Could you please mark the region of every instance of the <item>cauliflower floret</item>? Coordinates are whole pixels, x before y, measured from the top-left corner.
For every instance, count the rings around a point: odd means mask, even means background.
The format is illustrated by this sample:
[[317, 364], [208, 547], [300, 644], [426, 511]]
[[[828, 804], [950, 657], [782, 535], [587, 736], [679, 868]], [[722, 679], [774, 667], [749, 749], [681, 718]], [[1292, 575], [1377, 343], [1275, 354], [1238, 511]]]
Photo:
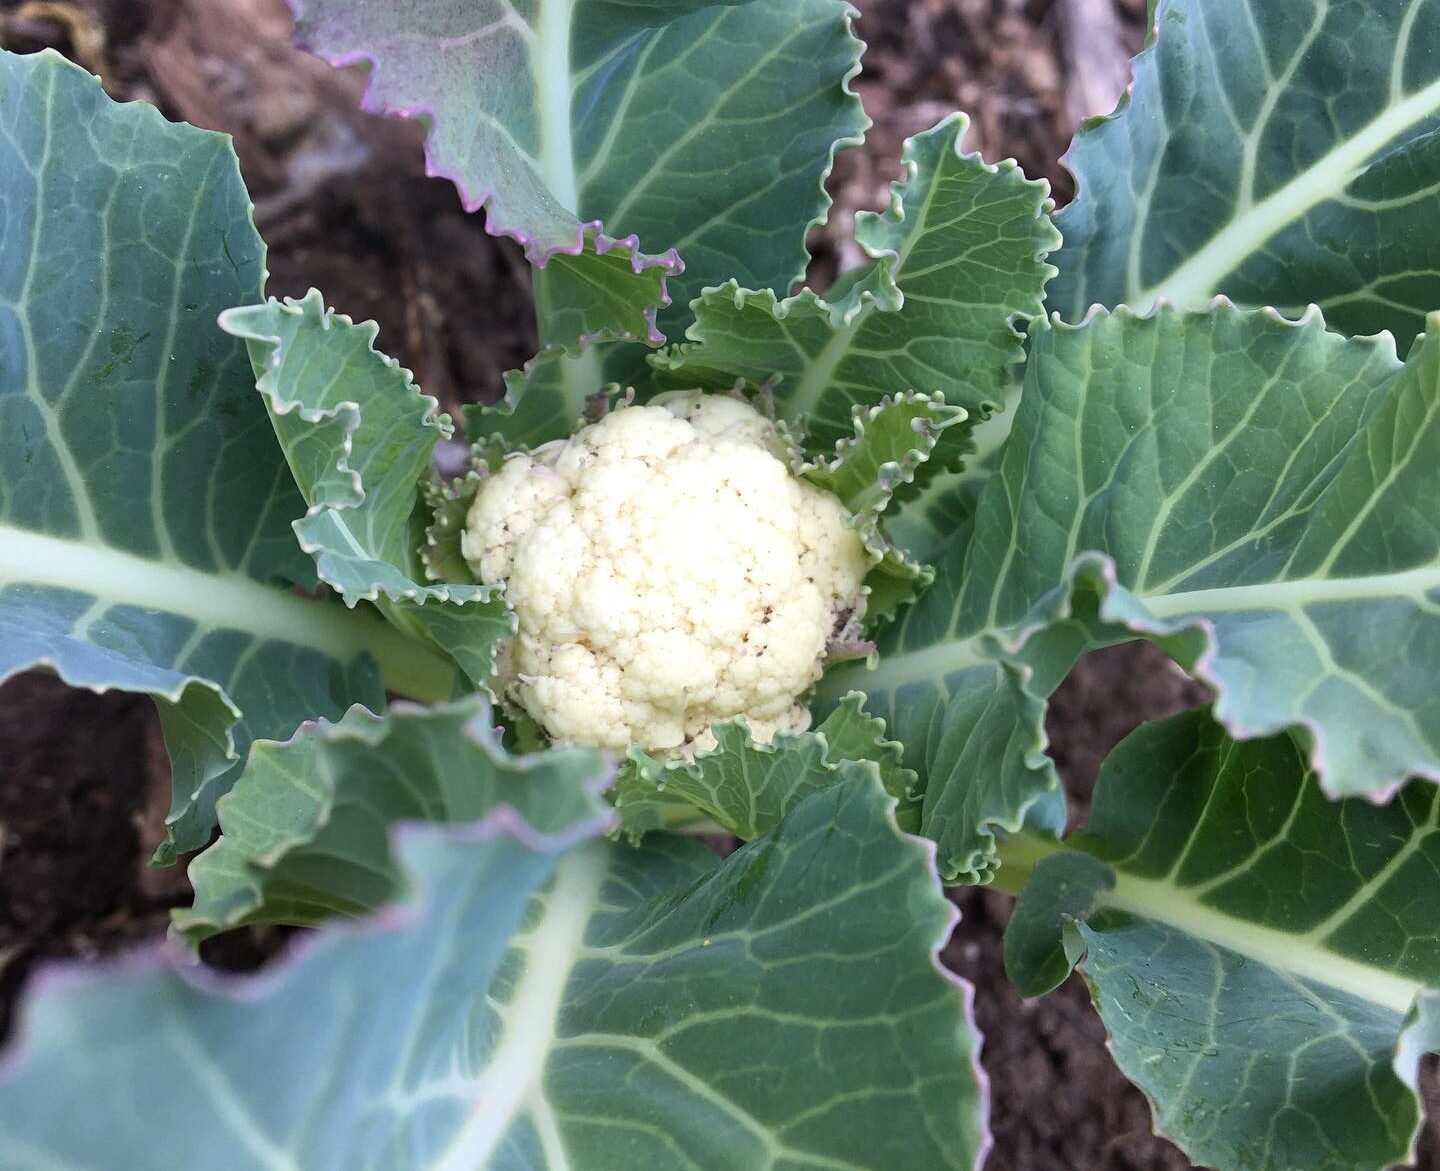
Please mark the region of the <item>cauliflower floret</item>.
[[617, 410], [562, 442], [511, 459], [477, 491], [462, 539], [462, 554], [482, 582], [502, 584], [519, 623], [504, 657], [501, 686], [557, 740], [620, 749], [632, 744], [654, 751], [688, 751], [713, 745], [712, 722], [744, 715], [757, 741], [767, 741], [779, 730], [804, 730], [809, 714], [799, 700], [819, 677], [827, 642], [859, 605], [868, 558], [838, 499], [792, 476], [772, 422], [739, 399], [684, 393]]

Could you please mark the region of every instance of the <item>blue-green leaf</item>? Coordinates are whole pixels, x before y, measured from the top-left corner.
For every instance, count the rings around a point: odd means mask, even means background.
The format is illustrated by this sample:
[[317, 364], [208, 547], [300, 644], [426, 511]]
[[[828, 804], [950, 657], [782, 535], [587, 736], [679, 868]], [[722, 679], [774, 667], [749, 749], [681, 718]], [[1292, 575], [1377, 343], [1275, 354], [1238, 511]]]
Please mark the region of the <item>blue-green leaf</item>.
[[1152, 1099], [1157, 1123], [1199, 1163], [1226, 1171], [1276, 1171], [1293, 1168], [1375, 1171], [1412, 1159], [1421, 1116], [1416, 1094], [1419, 1055], [1440, 1048], [1434, 1013], [1440, 977], [1440, 788], [1415, 782], [1387, 807], [1358, 798], [1330, 801], [1288, 738], [1236, 743], [1202, 712], [1191, 712], [1138, 731], [1118, 748], [1102, 770], [1087, 830], [1062, 847], [1029, 834], [1002, 846], [1003, 864], [1035, 869], [1023, 889], [1006, 940], [1007, 967], [1024, 992], [1039, 993], [1059, 982], [1080, 956], [1119, 1065]]
[[808, 452], [826, 455], [853, 433], [852, 413], [890, 395], [912, 390], [941, 395], [948, 404], [965, 408], [977, 422], [998, 409], [1010, 368], [1024, 357], [1015, 324], [1040, 314], [1044, 287], [1054, 270], [1043, 258], [1060, 240], [1049, 218], [1048, 185], [1025, 179], [1012, 160], [993, 166], [959, 149], [968, 121], [958, 114], [904, 144], [905, 181], [893, 185], [889, 210], [856, 216], [856, 239], [872, 262], [845, 275], [825, 299], [807, 289], [787, 298], [785, 284], [747, 289], [741, 276], [706, 292], [695, 305], [697, 318], [684, 343], [652, 359], [677, 384], [727, 388], [740, 379], [758, 386], [773, 384], [777, 413], [802, 429]]
[[1082, 126], [1068, 157], [1078, 179], [1077, 197], [1057, 218], [1065, 239], [1049, 304], [1074, 321], [1093, 303], [1145, 310], [1162, 298], [1184, 307], [1200, 307], [1217, 293], [1254, 306], [1275, 306], [1292, 315], [1317, 302], [1334, 328], [1362, 335], [1388, 328], [1405, 348], [1440, 302], [1440, 242], [1431, 228], [1440, 210], [1440, 13], [1434, 0], [1269, 2], [1265, 0], [1162, 0], [1156, 14], [1156, 37], [1134, 62], [1134, 84], [1114, 117]]
[[195, 890], [194, 906], [175, 912], [176, 926], [195, 939], [250, 922], [313, 924], [335, 915], [366, 913], [397, 897], [402, 883], [389, 847], [389, 827], [405, 819], [458, 824], [492, 816], [508, 819], [512, 831], [552, 845], [563, 844], [568, 826], [605, 822], [608, 808], [597, 796], [611, 783], [613, 769], [594, 750], [571, 748], [514, 758], [501, 747], [490, 705], [477, 696], [452, 705], [426, 709], [398, 705], [382, 719], [355, 708], [337, 723], [316, 722], [286, 743], [258, 743], [233, 789], [219, 804], [221, 837], [192, 862], [188, 873]]
[[1216, 716], [1243, 738], [1296, 729], [1328, 793], [1386, 796], [1412, 775], [1440, 780], [1440, 704], [1431, 675], [1440, 655], [1440, 522], [1431, 503], [1440, 498], [1440, 318], [1403, 366], [1387, 339], [1351, 340], [1326, 332], [1317, 313], [1298, 323], [1222, 305], [1204, 314], [1165, 309], [1145, 318], [1126, 312], [1036, 332], [1014, 432], [968, 526], [938, 560], [935, 586], [879, 640], [879, 668], [842, 667], [821, 685], [825, 696], [865, 689], [925, 785], [925, 831], [938, 839], [948, 876], [983, 877], [990, 866], [992, 825], [1015, 831], [1057, 789], [1040, 730], [1045, 698], [1086, 648], [1139, 636], [1152, 638], [1216, 691]]
[[26, 58], [0, 53], [0, 676], [43, 665], [78, 687], [140, 691], [156, 698], [173, 764], [174, 794], [162, 859], [205, 843], [214, 824], [213, 811], [253, 737], [287, 737], [303, 719], [383, 702], [377, 659], [392, 684], [424, 693], [443, 689], [449, 666], [369, 614], [295, 597], [291, 586], [312, 589], [316, 581], [288, 526], [302, 506], [238, 344], [214, 326], [218, 311], [259, 294], [265, 256], [228, 138], [166, 121], [150, 106], [112, 103], [95, 78], [48, 52]]
[[[298, 31], [304, 45], [331, 61], [369, 60], [373, 71], [366, 105], [375, 110], [424, 117], [430, 129], [427, 152], [430, 172], [455, 180], [468, 207], [485, 209], [490, 230], [520, 239], [532, 263], [547, 266], [542, 309], [572, 348], [580, 332], [640, 333], [591, 298], [585, 318], [555, 309], [585, 302], [587, 285], [622, 275], [594, 244], [597, 231], [640, 238], [622, 242], [632, 264], [668, 270], [673, 307], [661, 314], [660, 329], [669, 332], [689, 319], [688, 302], [703, 288], [734, 276], [748, 285], [786, 289], [805, 272], [805, 234], [829, 206], [822, 185], [837, 147], [857, 140], [868, 123], [847, 82], [858, 71], [860, 45], [849, 29], [854, 10], [842, 0], [621, 3], [610, 0], [488, 0], [396, 6], [387, 0], [296, 0]], [[628, 315], [642, 302], [629, 298]]]
[[453, 657], [476, 688], [488, 686], [496, 643], [511, 633], [512, 620], [497, 589], [468, 582], [427, 584], [420, 557], [423, 538], [414, 522], [436, 443], [452, 433], [449, 418], [439, 413], [438, 403], [415, 387], [410, 372], [373, 348], [378, 329], [373, 321], [359, 325], [326, 309], [318, 290], [303, 298], [228, 310], [220, 319], [223, 329], [247, 343], [259, 390], [268, 407], [280, 445], [309, 508], [294, 526], [301, 547], [314, 556], [319, 577], [352, 606], [361, 601], [376, 603], [403, 628], [432, 637], [437, 649]]
[[414, 890], [406, 905], [356, 927], [331, 927], [269, 972], [231, 988], [189, 978], [152, 956], [87, 978], [41, 983], [25, 1012], [0, 1087], [0, 1144], [9, 1167], [99, 1166], [171, 1171], [194, 1168], [196, 1152], [231, 1171], [379, 1169], [387, 1171], [633, 1171], [636, 1167], [715, 1171], [738, 1167], [972, 1170], [985, 1144], [968, 995], [935, 961], [955, 915], [938, 889], [925, 845], [898, 833], [878, 783], [868, 778], [811, 796], [777, 829], [722, 862], [699, 844], [665, 837], [638, 848], [592, 840], [559, 856], [533, 850], [489, 821], [446, 837], [413, 830], [400, 841], [401, 864]]

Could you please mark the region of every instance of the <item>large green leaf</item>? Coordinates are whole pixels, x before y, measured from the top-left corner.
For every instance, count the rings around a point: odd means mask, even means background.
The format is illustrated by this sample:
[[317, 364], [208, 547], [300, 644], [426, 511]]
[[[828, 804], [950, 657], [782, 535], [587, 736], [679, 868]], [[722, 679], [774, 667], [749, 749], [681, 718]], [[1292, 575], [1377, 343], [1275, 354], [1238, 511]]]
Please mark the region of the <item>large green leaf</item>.
[[555, 839], [580, 822], [602, 820], [606, 805], [597, 797], [611, 782], [613, 771], [594, 750], [558, 749], [527, 757], [511, 757], [500, 745], [490, 706], [477, 696], [453, 705], [427, 709], [399, 705], [382, 719], [355, 708], [336, 724], [316, 722], [286, 744], [263, 742], [254, 747], [243, 773], [218, 807], [222, 836], [190, 864], [189, 875], [195, 890], [194, 906], [175, 913], [176, 925], [195, 939], [250, 922], [317, 923], [334, 915], [370, 912], [398, 896], [401, 882], [389, 849], [389, 827], [402, 820], [459, 823], [494, 815], [508, 819], [510, 830], [540, 842]]
[[1147, 308], [1163, 297], [1184, 307], [1198, 307], [1220, 292], [1240, 302], [1298, 312], [1310, 302], [1321, 304], [1333, 326], [1355, 334], [1390, 329], [1406, 347], [1430, 310], [1440, 307], [1440, 240], [1431, 228], [1440, 209], [1440, 11], [1434, 0], [1297, 0], [1162, 0], [1155, 39], [1134, 62], [1134, 85], [1115, 116], [1082, 127], [1069, 156], [1080, 190], [1058, 219], [1065, 239], [1049, 303], [1074, 320], [1092, 303]]
[[375, 602], [399, 623], [432, 636], [436, 646], [452, 656], [477, 688], [488, 685], [496, 643], [511, 633], [512, 620], [498, 591], [468, 582], [426, 584], [419, 552], [423, 539], [414, 522], [436, 443], [451, 434], [450, 419], [414, 385], [410, 372], [373, 348], [378, 328], [372, 321], [359, 325], [326, 309], [320, 292], [312, 290], [305, 298], [232, 309], [221, 315], [221, 327], [247, 343], [255, 373], [290, 469], [310, 509], [294, 526], [301, 547], [315, 557], [318, 575], [352, 606], [361, 601]]
[[0, 1102], [0, 1148], [13, 1171], [81, 1165], [162, 1170], [194, 1167], [197, 1152], [228, 1171], [380, 1169], [631, 1171], [635, 1168], [893, 1171], [901, 1166], [971, 1171], [983, 1149], [982, 1098], [965, 990], [939, 968], [935, 956], [953, 921], [922, 843], [897, 833], [880, 786], [868, 779], [810, 797], [776, 830], [722, 862], [698, 844], [667, 837], [640, 849], [592, 841], [559, 857], [533, 851], [488, 823], [450, 839], [413, 831], [402, 843], [402, 861], [418, 889], [405, 909], [359, 927], [332, 928], [287, 962], [226, 996], [150, 959], [95, 977], [43, 984], [24, 1013]]
[[0, 53], [0, 677], [35, 666], [48, 667], [75, 686], [145, 692], [157, 699], [173, 764], [174, 796], [162, 858], [202, 845], [213, 826], [213, 804], [229, 785], [252, 737], [288, 735], [306, 717], [340, 714], [351, 702], [382, 703], [377, 658], [392, 685], [424, 693], [444, 689], [449, 667], [366, 612], [354, 614], [294, 596], [287, 587], [315, 581], [287, 523], [302, 507], [247, 369], [243, 347], [214, 328], [215, 314], [229, 305], [258, 296], [265, 257], [228, 138], [167, 122], [151, 106], [113, 104], [94, 78], [49, 52], [29, 58]]
[[1216, 714], [1233, 733], [1247, 737], [1298, 728], [1328, 793], [1385, 796], [1411, 775], [1440, 779], [1440, 701], [1431, 678], [1440, 648], [1440, 368], [1440, 320], [1402, 368], [1387, 339], [1349, 340], [1325, 331], [1317, 313], [1297, 323], [1221, 305], [1208, 315], [1165, 310], [1143, 319], [1125, 311], [1035, 333], [1014, 433], [973, 519], [938, 564], [936, 584], [880, 641], [879, 668], [841, 667], [823, 685], [823, 695], [863, 689], [923, 778], [926, 832], [940, 840], [947, 875], [981, 877], [988, 867], [991, 824], [1018, 829], [1036, 801], [1054, 802], [1054, 772], [1041, 753], [1043, 700], [1085, 648], [1141, 634], [1155, 639], [1217, 692]]
[[[486, 207], [490, 230], [521, 239], [533, 264], [562, 266], [545, 276], [544, 313], [577, 303], [602, 262], [590, 248], [570, 259], [593, 228], [638, 236], [648, 250], [678, 248], [686, 271], [669, 279], [675, 306], [660, 322], [666, 330], [688, 319], [687, 302], [703, 288], [733, 276], [752, 286], [788, 289], [805, 271], [805, 231], [823, 218], [828, 202], [821, 186], [837, 147], [857, 140], [868, 123], [847, 82], [858, 71], [860, 45], [849, 29], [854, 12], [843, 0], [622, 2], [615, 0], [436, 0], [400, 6], [383, 0], [296, 0], [298, 35], [315, 53], [339, 63], [365, 58], [374, 68], [366, 105], [375, 110], [424, 116], [430, 126], [428, 157], [430, 172], [455, 180], [468, 207]], [[592, 317], [570, 323], [565, 341], [618, 323], [592, 299]], [[675, 270], [674, 259], [635, 254], [631, 263]]]
[[777, 413], [803, 427], [808, 451], [824, 455], [853, 434], [852, 412], [907, 389], [938, 394], [982, 419], [997, 409], [1009, 368], [1024, 357], [1015, 322], [1039, 315], [1046, 282], [1055, 270], [1043, 260], [1061, 241], [1049, 218], [1048, 184], [1025, 179], [1012, 160], [993, 166], [959, 149], [969, 121], [958, 114], [904, 144], [905, 182], [893, 184], [889, 210], [856, 216], [856, 239], [872, 262], [844, 276], [826, 300], [808, 289], [786, 299], [784, 284], [747, 289], [742, 276], [702, 295], [686, 342], [653, 360], [680, 384], [727, 388], [740, 378], [760, 386], [774, 382]]
[[1035, 870], [1020, 897], [1006, 937], [1007, 969], [1025, 994], [1039, 994], [1059, 983], [1079, 954], [1121, 1068], [1150, 1096], [1158, 1124], [1198, 1162], [1227, 1171], [1372, 1171], [1411, 1159], [1420, 1116], [1415, 1090], [1419, 1055], [1440, 1048], [1432, 991], [1440, 982], [1440, 788], [1415, 782], [1386, 807], [1357, 798], [1329, 801], [1288, 738], [1236, 743], [1200, 711], [1144, 728], [1124, 742], [1104, 767], [1086, 831], [1061, 846], [1032, 835], [1004, 844], [1001, 860]]

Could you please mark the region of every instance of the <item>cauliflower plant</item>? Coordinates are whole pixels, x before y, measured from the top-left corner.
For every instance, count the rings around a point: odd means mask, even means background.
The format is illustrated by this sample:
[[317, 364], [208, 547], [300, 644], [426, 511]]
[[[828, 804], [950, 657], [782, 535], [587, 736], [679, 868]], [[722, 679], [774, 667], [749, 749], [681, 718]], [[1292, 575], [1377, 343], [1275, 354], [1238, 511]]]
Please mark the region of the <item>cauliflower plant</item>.
[[810, 718], [800, 699], [819, 677], [829, 639], [860, 612], [868, 557], [837, 498], [792, 476], [784, 444], [770, 421], [737, 398], [686, 393], [661, 397], [650, 405], [622, 407], [565, 440], [510, 459], [482, 484], [468, 514], [461, 552], [482, 582], [502, 584], [518, 619], [518, 633], [501, 655], [501, 686], [557, 740], [620, 749], [632, 744], [654, 751], [688, 751], [714, 743], [707, 729], [715, 721], [744, 715], [756, 740], [768, 741], [778, 729], [804, 730]]

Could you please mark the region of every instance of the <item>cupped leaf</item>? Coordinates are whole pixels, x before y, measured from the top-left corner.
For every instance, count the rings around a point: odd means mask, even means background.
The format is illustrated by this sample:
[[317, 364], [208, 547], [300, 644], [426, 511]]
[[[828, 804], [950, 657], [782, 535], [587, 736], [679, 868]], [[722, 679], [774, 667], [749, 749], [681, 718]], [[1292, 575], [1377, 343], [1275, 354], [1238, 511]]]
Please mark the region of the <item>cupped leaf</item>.
[[[429, 170], [456, 182], [468, 207], [486, 207], [490, 230], [521, 239], [533, 264], [580, 252], [545, 279], [563, 304], [595, 280], [601, 258], [583, 244], [594, 228], [637, 236], [647, 250], [678, 248], [686, 273], [669, 277], [676, 307], [660, 319], [663, 330], [688, 320], [687, 304], [702, 288], [733, 276], [750, 285], [786, 289], [804, 274], [806, 229], [823, 219], [828, 202], [822, 186], [836, 148], [857, 141], [869, 123], [847, 82], [858, 70], [860, 45], [849, 29], [854, 10], [841, 0], [622, 3], [610, 0], [483, 0], [468, 4], [394, 5], [387, 0], [294, 0], [299, 37], [313, 52], [338, 63], [366, 58], [374, 69], [365, 103], [372, 109], [426, 118]], [[673, 257], [641, 256], [632, 238], [624, 243], [633, 264], [676, 269]], [[612, 326], [610, 317], [575, 320], [570, 334]]]
[[942, 396], [909, 392], [885, 397], [871, 407], [858, 406], [854, 412], [851, 435], [838, 443], [832, 455], [817, 460], [801, 472], [806, 479], [838, 497], [853, 516], [870, 517], [885, 511], [892, 504], [914, 498], [935, 471], [955, 467], [970, 448], [962, 423], [968, 416], [963, 409], [947, 405]]
[[1035, 872], [1023, 889], [1006, 939], [1007, 967], [1024, 993], [1037, 994], [1057, 984], [1080, 954], [1117, 1063], [1151, 1098], [1158, 1125], [1200, 1163], [1227, 1171], [1315, 1168], [1330, 1171], [1375, 1171], [1412, 1158], [1420, 1119], [1416, 1090], [1418, 1055], [1440, 1046], [1433, 1008], [1440, 979], [1440, 789], [1416, 782], [1385, 807], [1357, 798], [1329, 801], [1289, 738], [1236, 743], [1201, 711], [1143, 728], [1120, 746], [1103, 769], [1087, 829], [1063, 848], [1036, 835], [1005, 843], [1002, 860]]
[[1162, 0], [1150, 44], [1134, 62], [1134, 84], [1113, 118], [1089, 122], [1077, 136], [1068, 160], [1078, 179], [1078, 195], [1057, 219], [1065, 239], [1049, 304], [1074, 321], [1093, 303], [1147, 308], [1160, 299], [1198, 308], [1219, 292], [1239, 302], [1297, 313], [1310, 303], [1320, 304], [1334, 327], [1360, 335], [1390, 329], [1405, 347], [1440, 301], [1440, 244], [1430, 227], [1440, 213], [1440, 27], [1434, 0], [1392, 0], [1386, 3], [1268, 3], [1264, 0]]
[[[357, 927], [332, 928], [265, 976], [216, 989], [150, 957], [106, 974], [42, 984], [23, 1015], [0, 1099], [0, 1141], [11, 1166], [103, 1165], [179, 1171], [205, 1149], [236, 1171], [384, 1166], [389, 1171], [470, 1171], [519, 1167], [579, 1171], [734, 1168], [972, 1169], [984, 1147], [981, 1086], [965, 990], [935, 962], [954, 916], [935, 883], [929, 849], [897, 832], [880, 786], [869, 778], [809, 798], [776, 830], [722, 862], [698, 844], [665, 837], [640, 848], [591, 841], [561, 856], [537, 852], [489, 823], [448, 838], [412, 830], [400, 853], [416, 892], [407, 906]], [[144, 1111], [124, 1097], [137, 1068], [146, 1069]]]
[[902, 500], [900, 509], [887, 515], [885, 525], [887, 535], [914, 560], [932, 562], [942, 550], [965, 539], [963, 534], [973, 518], [980, 490], [998, 466], [1013, 423], [1021, 389], [1018, 382], [1007, 388], [1004, 405], [1000, 412], [966, 430], [965, 436], [969, 449], [964, 455], [963, 466], [950, 471], [937, 470], [945, 466], [936, 461], [934, 474], [923, 477], [914, 497]]
[[1040, 726], [1044, 699], [1083, 650], [1140, 634], [1154, 639], [1217, 692], [1216, 714], [1234, 734], [1249, 737], [1298, 728], [1328, 793], [1385, 796], [1411, 775], [1440, 779], [1440, 706], [1429, 676], [1440, 655], [1440, 526], [1430, 502], [1440, 497], [1440, 321], [1402, 367], [1387, 339], [1351, 340], [1326, 332], [1317, 313], [1297, 323], [1220, 303], [1207, 315], [1165, 309], [1143, 319], [1127, 312], [1035, 333], [1015, 430], [973, 520], [941, 560], [933, 588], [879, 639], [880, 666], [870, 675], [852, 665], [834, 672], [821, 694], [865, 689], [926, 786], [926, 832], [941, 842], [947, 875], [983, 878], [991, 851], [990, 824], [1017, 830], [1036, 801], [1054, 801], [1055, 781]]
[[151, 106], [114, 104], [96, 79], [50, 52], [26, 57], [0, 53], [0, 677], [42, 665], [76, 686], [144, 692], [156, 698], [172, 760], [174, 793], [161, 860], [204, 844], [214, 824], [213, 811], [254, 737], [286, 737], [306, 717], [339, 715], [350, 703], [383, 703], [377, 659], [391, 685], [425, 694], [448, 690], [449, 666], [378, 619], [295, 596], [289, 587], [313, 588], [314, 576], [288, 527], [301, 504], [238, 344], [214, 327], [219, 310], [259, 294], [265, 256], [228, 138], [166, 121]]
[[319, 577], [351, 605], [372, 601], [404, 628], [430, 635], [438, 649], [452, 657], [476, 687], [488, 686], [496, 643], [511, 633], [512, 621], [498, 590], [469, 582], [429, 584], [419, 553], [425, 538], [414, 521], [424, 510], [422, 492], [437, 441], [451, 434], [450, 419], [413, 384], [411, 373], [373, 347], [379, 327], [373, 322], [358, 324], [325, 308], [321, 293], [312, 289], [305, 298], [230, 309], [220, 317], [223, 329], [247, 343], [258, 388], [267, 405], [284, 455], [309, 508], [293, 527], [303, 549], [314, 556]]
[[464, 408], [465, 433], [471, 442], [500, 452], [532, 450], [543, 444], [568, 437], [595, 409], [595, 405], [629, 389], [648, 388], [649, 368], [634, 362], [635, 347], [618, 344], [595, 344], [576, 357], [557, 349], [544, 350], [529, 361], [522, 369], [505, 373], [505, 397], [496, 404], [469, 405]]
[[463, 554], [462, 542], [467, 516], [482, 480], [477, 472], [471, 471], [450, 481], [435, 479], [422, 482], [422, 494], [428, 508], [430, 521], [425, 530], [425, 543], [418, 552], [428, 581], [439, 583], [475, 583], [475, 576]]
[[1046, 282], [1055, 270], [1043, 259], [1061, 240], [1049, 218], [1048, 184], [1026, 179], [1011, 159], [993, 166], [959, 149], [969, 120], [957, 114], [904, 144], [905, 182], [893, 184], [889, 210], [856, 216], [856, 239], [872, 262], [844, 276], [826, 299], [807, 289], [786, 299], [784, 284], [749, 291], [742, 277], [706, 291], [694, 307], [696, 319], [684, 342], [652, 360], [679, 384], [727, 388], [740, 378], [758, 386], [774, 383], [777, 413], [804, 429], [807, 451], [824, 455], [853, 435], [852, 412], [907, 389], [934, 394], [982, 419], [998, 408], [1009, 368], [1024, 357], [1015, 322], [1039, 315]]
[[262, 742], [253, 749], [245, 769], [218, 808], [222, 836], [192, 862], [188, 872], [195, 891], [194, 906], [175, 912], [175, 925], [194, 940], [250, 922], [314, 925], [332, 916], [370, 912], [399, 895], [402, 880], [389, 848], [389, 827], [402, 820], [461, 823], [493, 816], [505, 820], [510, 832], [534, 841], [562, 845], [569, 827], [604, 821], [607, 807], [598, 795], [610, 784], [612, 771], [595, 751], [571, 748], [514, 758], [501, 747], [489, 704], [475, 695], [462, 702], [428, 709], [399, 705], [381, 719], [357, 707], [337, 723], [317, 722], [286, 743]]
[[919, 828], [914, 773], [901, 765], [900, 745], [885, 739], [884, 722], [862, 712], [863, 695], [847, 695], [819, 727], [803, 734], [777, 733], [771, 743], [755, 743], [744, 720], [721, 721], [712, 726], [716, 747], [696, 754], [693, 760], [659, 760], [638, 749], [631, 749], [630, 760], [618, 777], [613, 796], [625, 830], [636, 841], [645, 834], [672, 825], [707, 820], [723, 831], [750, 841], [778, 825], [793, 807], [810, 795], [860, 777], [878, 775], [886, 791], [899, 802], [897, 821], [906, 830]]

